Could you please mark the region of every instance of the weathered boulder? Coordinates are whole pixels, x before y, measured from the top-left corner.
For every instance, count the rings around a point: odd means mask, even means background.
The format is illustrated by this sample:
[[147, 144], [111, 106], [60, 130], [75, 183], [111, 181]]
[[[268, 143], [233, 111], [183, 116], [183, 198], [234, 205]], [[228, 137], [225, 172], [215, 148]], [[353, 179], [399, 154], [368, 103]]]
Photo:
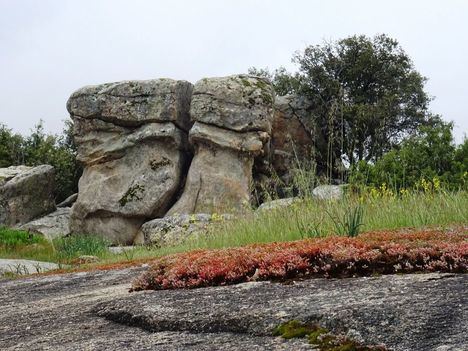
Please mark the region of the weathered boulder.
[[254, 158], [264, 152], [264, 145], [268, 142], [273, 114], [273, 90], [271, 84], [261, 78], [251, 76], [239, 75], [231, 77], [203, 79], [195, 84], [191, 108], [191, 116], [195, 123], [189, 134], [190, 143], [194, 146], [195, 152], [188, 174], [184, 190], [180, 199], [169, 211], [167, 215], [194, 213], [229, 213], [241, 211], [250, 203], [250, 188]]
[[162, 246], [168, 246], [181, 243], [190, 238], [207, 233], [211, 224], [225, 220], [231, 219], [231, 216], [226, 214], [219, 215], [215, 214], [209, 214], [199, 213], [197, 214], [186, 214], [169, 216], [152, 220], [143, 224], [137, 236], [136, 244], [140, 244]]
[[53, 192], [55, 183], [54, 178], [54, 167], [47, 165], [41, 165], [36, 167], [18, 166], [14, 166], [6, 168], [0, 168], [0, 225], [12, 226], [26, 223], [37, 217], [51, 212], [55, 210], [55, 204]]
[[19, 229], [43, 235], [46, 239], [51, 240], [68, 235], [70, 233], [69, 226], [69, 222], [71, 210], [69, 207], [62, 207], [64, 208], [59, 208], [55, 211], [45, 216], [19, 226]]
[[126, 81], [83, 87], [72, 94], [67, 104], [67, 108], [72, 116], [88, 119], [98, 119], [116, 124], [121, 126], [134, 127], [153, 122], [172, 122], [181, 129], [188, 131], [191, 125], [189, 111], [192, 88], [192, 84], [183, 80], [161, 79], [139, 81]]
[[240, 132], [251, 131], [264, 131], [269, 133], [271, 130], [272, 114], [272, 110], [274, 99], [274, 94], [273, 89], [269, 81], [259, 77], [244, 75], [234, 75], [226, 77], [204, 78], [195, 84], [191, 105], [191, 115], [194, 120], [207, 124], [214, 125], [222, 128]]
[[135, 81], [109, 84], [81, 89], [72, 95], [67, 105], [74, 122], [75, 143], [78, 149], [77, 159], [84, 164], [84, 170], [79, 182], [79, 195], [72, 208], [70, 227], [71, 233], [93, 234], [102, 236], [116, 244], [124, 244], [132, 242], [142, 223], [149, 219], [162, 216], [173, 203], [176, 193], [180, 187], [188, 158], [187, 149], [187, 136], [184, 130], [188, 129], [190, 122], [188, 118], [192, 84], [187, 82], [162, 79], [153, 81]]

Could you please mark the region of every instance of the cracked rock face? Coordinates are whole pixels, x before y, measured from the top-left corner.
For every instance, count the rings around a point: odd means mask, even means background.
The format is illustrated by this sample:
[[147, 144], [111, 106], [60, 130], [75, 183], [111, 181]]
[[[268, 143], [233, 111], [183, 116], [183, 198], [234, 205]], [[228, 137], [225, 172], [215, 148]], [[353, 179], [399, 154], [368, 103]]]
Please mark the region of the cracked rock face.
[[84, 171], [79, 183], [79, 195], [71, 210], [70, 229], [72, 233], [101, 235], [115, 244], [126, 244], [132, 242], [142, 223], [149, 219], [162, 216], [171, 204], [180, 185], [187, 160], [187, 136], [186, 131], [190, 125], [188, 108], [190, 104], [192, 86], [189, 82], [162, 79], [158, 80], [122, 82], [86, 87], [79, 90], [70, 97], [67, 106], [74, 122], [74, 131], [78, 152], [77, 159], [84, 163]]
[[54, 177], [54, 168], [49, 165], [41, 165], [36, 167], [18, 166], [14, 166], [6, 168], [0, 168], [0, 225], [12, 226], [24, 224], [38, 217], [49, 213], [55, 210], [55, 202], [53, 193], [55, 184]]
[[182, 196], [166, 215], [193, 213], [229, 213], [242, 211], [250, 202], [250, 187], [252, 180], [252, 169], [255, 156], [261, 155], [268, 140], [273, 116], [273, 90], [271, 84], [261, 78], [243, 75], [218, 78], [205, 78], [195, 84], [190, 112], [192, 119], [195, 123], [189, 134], [189, 141], [196, 151], [190, 167]]

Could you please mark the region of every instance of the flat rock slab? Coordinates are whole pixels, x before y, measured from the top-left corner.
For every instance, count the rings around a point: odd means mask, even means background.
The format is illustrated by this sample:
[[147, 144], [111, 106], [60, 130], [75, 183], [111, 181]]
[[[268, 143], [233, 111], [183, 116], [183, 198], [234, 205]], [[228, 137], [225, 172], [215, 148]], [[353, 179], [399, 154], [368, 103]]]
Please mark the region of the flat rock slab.
[[6, 273], [11, 273], [19, 275], [25, 275], [46, 272], [50, 270], [58, 269], [60, 267], [55, 263], [30, 260], [20, 259], [0, 259], [0, 277]]
[[271, 335], [272, 328], [280, 323], [291, 319], [318, 322], [336, 332], [348, 333], [366, 343], [375, 344], [385, 343], [392, 351], [468, 350], [468, 274], [423, 274], [344, 279], [315, 279], [284, 284], [267, 282], [254, 282], [232, 286], [187, 290], [151, 291], [128, 293], [129, 284], [144, 268], [122, 270], [47, 276], [0, 282], [0, 349], [5, 350], [267, 350], [314, 350], [301, 339], [287, 341]]

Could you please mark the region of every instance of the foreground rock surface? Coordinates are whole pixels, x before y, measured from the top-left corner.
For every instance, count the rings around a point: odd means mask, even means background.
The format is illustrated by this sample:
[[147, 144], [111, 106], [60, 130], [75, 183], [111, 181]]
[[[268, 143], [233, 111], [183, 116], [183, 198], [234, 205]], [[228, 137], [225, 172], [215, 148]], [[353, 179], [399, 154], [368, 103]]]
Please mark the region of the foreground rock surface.
[[468, 275], [436, 274], [401, 275], [345, 279], [317, 279], [284, 284], [265, 282], [255, 282], [231, 286], [189, 290], [155, 291], [128, 293], [130, 281], [143, 270], [135, 268], [108, 272], [77, 273], [57, 276], [47, 276], [0, 282], [0, 309], [0, 345], [3, 350], [244, 350], [314, 350], [303, 340], [285, 340], [271, 336], [272, 328], [282, 322], [293, 319], [318, 322], [336, 332], [348, 333], [366, 343], [377, 344], [385, 343], [389, 349], [398, 351], [409, 350], [417, 351], [466, 350], [468, 346], [468, 337], [465, 332], [468, 327]]
[[54, 167], [47, 165], [41, 165], [36, 167], [18, 166], [13, 166], [6, 168], [0, 168], [0, 225], [12, 226], [26, 223], [37, 217], [52, 212], [55, 208], [55, 202], [53, 194], [54, 190]]

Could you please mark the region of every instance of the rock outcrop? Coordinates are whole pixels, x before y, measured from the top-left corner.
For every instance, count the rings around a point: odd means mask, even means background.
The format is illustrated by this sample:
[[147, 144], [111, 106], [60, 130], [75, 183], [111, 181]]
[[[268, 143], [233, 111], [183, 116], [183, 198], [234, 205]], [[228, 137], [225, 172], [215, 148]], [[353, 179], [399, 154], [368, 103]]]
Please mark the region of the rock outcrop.
[[189, 289], [127, 293], [131, 280], [142, 272], [142, 267], [122, 270], [83, 272], [68, 274], [32, 277], [10, 281], [0, 281], [0, 344], [3, 351], [36, 350], [234, 350], [315, 350], [304, 338], [286, 340], [272, 335], [275, 327], [289, 320], [316, 322], [337, 334], [345, 334], [365, 344], [385, 344], [389, 350], [400, 351], [468, 350], [468, 303], [466, 291], [468, 274], [424, 274], [392, 275], [343, 279], [315, 279], [300, 281], [291, 281], [287, 284], [267, 282], [253, 282], [230, 286]]
[[0, 225], [11, 226], [20, 225], [28, 222], [42, 215], [47, 214], [55, 210], [54, 189], [54, 167], [47, 165], [41, 165], [36, 167], [18, 166], [14, 166], [6, 168], [0, 168]]
[[79, 182], [79, 195], [72, 208], [70, 223], [70, 230], [74, 233], [101, 235], [115, 243], [123, 244], [132, 242], [142, 223], [150, 219], [163, 216], [172, 203], [177, 192], [180, 188], [188, 158], [187, 149], [187, 132], [191, 125], [189, 113], [192, 86], [189, 82], [166, 79], [144, 81], [130, 81], [85, 87], [73, 93], [68, 102], [67, 106], [75, 125], [74, 133], [78, 151], [77, 159], [84, 164], [83, 174]]
[[286, 189], [291, 186], [291, 170], [298, 163], [310, 161], [312, 153], [314, 130], [310, 123], [310, 102], [294, 96], [275, 97], [273, 87], [266, 79], [248, 75], [200, 79], [194, 86], [189, 82], [164, 79], [113, 83], [84, 87], [71, 95], [67, 107], [74, 122], [75, 141], [78, 148], [77, 159], [85, 165], [79, 184], [79, 194], [72, 208], [70, 223], [70, 232], [102, 235], [116, 244], [132, 243], [143, 223], [166, 216], [202, 213], [239, 213], [252, 206], [252, 189], [272, 188], [271, 179], [272, 174], [278, 175], [282, 181], [281, 196], [294, 195]]
[[168, 215], [193, 213], [226, 213], [238, 212], [249, 206], [250, 200], [253, 162], [255, 157], [262, 154], [270, 136], [273, 113], [274, 93], [271, 84], [262, 78], [244, 75], [204, 79], [195, 84], [190, 112], [195, 123], [189, 134], [189, 140], [195, 151], [194, 157], [190, 166], [184, 190], [178, 202], [169, 210]]

